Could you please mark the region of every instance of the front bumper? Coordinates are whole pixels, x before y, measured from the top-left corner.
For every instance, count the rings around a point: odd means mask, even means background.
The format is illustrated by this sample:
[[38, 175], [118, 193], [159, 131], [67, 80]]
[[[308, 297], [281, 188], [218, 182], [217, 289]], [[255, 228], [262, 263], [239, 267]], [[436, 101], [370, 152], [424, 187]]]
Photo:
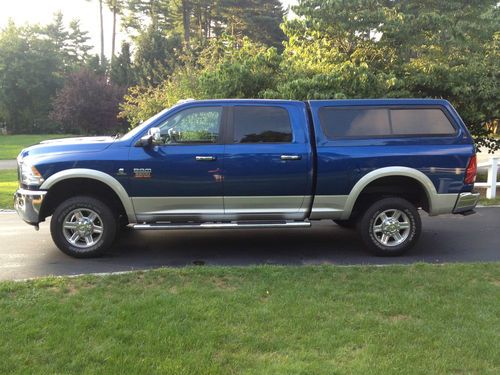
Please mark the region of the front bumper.
[[474, 209], [477, 204], [478, 203], [480, 194], [478, 193], [472, 193], [469, 192], [465, 193], [460, 193], [452, 213], [462, 213], [470, 211]]
[[47, 192], [45, 191], [35, 191], [23, 189], [18, 189], [14, 195], [14, 205], [15, 209], [19, 215], [23, 220], [29, 224], [33, 225], [37, 225], [40, 221], [39, 216], [40, 209], [43, 201]]

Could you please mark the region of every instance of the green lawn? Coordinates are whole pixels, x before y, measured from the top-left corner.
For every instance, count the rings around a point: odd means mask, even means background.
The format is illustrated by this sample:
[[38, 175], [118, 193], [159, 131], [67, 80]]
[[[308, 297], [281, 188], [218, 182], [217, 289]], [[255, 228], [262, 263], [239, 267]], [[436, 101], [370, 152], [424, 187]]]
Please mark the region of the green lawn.
[[0, 209], [13, 208], [13, 195], [16, 190], [18, 186], [17, 177], [17, 170], [0, 170]]
[[480, 198], [479, 204], [482, 205], [486, 206], [493, 205], [500, 205], [500, 197], [496, 197], [498, 198], [492, 199]]
[[453, 264], [374, 267], [305, 266], [203, 267], [178, 268], [101, 277], [51, 278], [25, 282], [0, 282], [0, 373], [204, 374], [500, 374], [500, 264]]
[[0, 160], [15, 159], [21, 150], [26, 147], [31, 145], [36, 144], [43, 140], [62, 138], [68, 137], [68, 135], [54, 134], [43, 134], [41, 135], [0, 135]]

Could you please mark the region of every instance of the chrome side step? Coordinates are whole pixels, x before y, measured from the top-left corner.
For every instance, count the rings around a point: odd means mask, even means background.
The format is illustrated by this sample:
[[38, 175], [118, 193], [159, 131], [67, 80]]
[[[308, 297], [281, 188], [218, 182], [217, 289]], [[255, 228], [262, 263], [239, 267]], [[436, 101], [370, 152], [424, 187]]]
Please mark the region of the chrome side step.
[[185, 224], [160, 223], [148, 224], [135, 224], [131, 227], [136, 230], [172, 230], [195, 229], [237, 229], [282, 228], [303, 228], [312, 226], [310, 222], [294, 222], [242, 222], [220, 223], [207, 223]]

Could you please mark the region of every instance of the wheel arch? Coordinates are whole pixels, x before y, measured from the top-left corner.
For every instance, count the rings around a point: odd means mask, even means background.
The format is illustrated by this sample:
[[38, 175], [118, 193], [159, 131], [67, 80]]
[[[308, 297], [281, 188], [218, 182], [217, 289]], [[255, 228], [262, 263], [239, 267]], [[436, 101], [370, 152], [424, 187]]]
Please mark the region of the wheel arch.
[[[85, 181], [92, 185], [93, 181], [97, 185], [109, 190], [120, 204], [130, 223], [136, 222], [135, 213], [129, 196], [120, 182], [110, 175], [100, 171], [90, 169], [76, 168], [74, 169], [70, 169], [55, 173], [51, 176], [41, 185], [40, 189], [48, 191], [47, 196], [53, 190], [59, 186], [73, 182], [80, 181]], [[81, 193], [77, 190], [74, 195], [80, 194]], [[42, 213], [44, 209], [42, 204]], [[83, 194], [85, 191], [83, 188]]]
[[436, 212], [436, 208], [439, 204], [437, 200], [437, 192], [435, 187], [431, 180], [423, 173], [413, 168], [395, 166], [397, 167], [387, 167], [374, 170], [362, 177], [354, 186], [351, 190], [345, 204], [341, 219], [347, 220], [351, 215], [357, 203], [359, 203], [359, 199], [369, 186], [386, 178], [407, 178], [414, 182], [425, 192], [428, 208], [428, 212], [432, 214]]

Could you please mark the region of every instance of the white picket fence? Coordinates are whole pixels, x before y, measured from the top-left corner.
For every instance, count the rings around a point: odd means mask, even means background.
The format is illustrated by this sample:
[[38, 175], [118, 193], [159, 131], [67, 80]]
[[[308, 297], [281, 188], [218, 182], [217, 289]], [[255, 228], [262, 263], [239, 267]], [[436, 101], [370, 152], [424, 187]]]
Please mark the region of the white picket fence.
[[500, 181], [497, 180], [499, 167], [500, 158], [494, 157], [487, 160], [489, 161], [483, 162], [478, 164], [478, 170], [487, 169], [488, 173], [487, 178], [487, 182], [476, 182], [474, 187], [486, 188], [486, 199], [495, 199], [497, 187], [500, 187]]

